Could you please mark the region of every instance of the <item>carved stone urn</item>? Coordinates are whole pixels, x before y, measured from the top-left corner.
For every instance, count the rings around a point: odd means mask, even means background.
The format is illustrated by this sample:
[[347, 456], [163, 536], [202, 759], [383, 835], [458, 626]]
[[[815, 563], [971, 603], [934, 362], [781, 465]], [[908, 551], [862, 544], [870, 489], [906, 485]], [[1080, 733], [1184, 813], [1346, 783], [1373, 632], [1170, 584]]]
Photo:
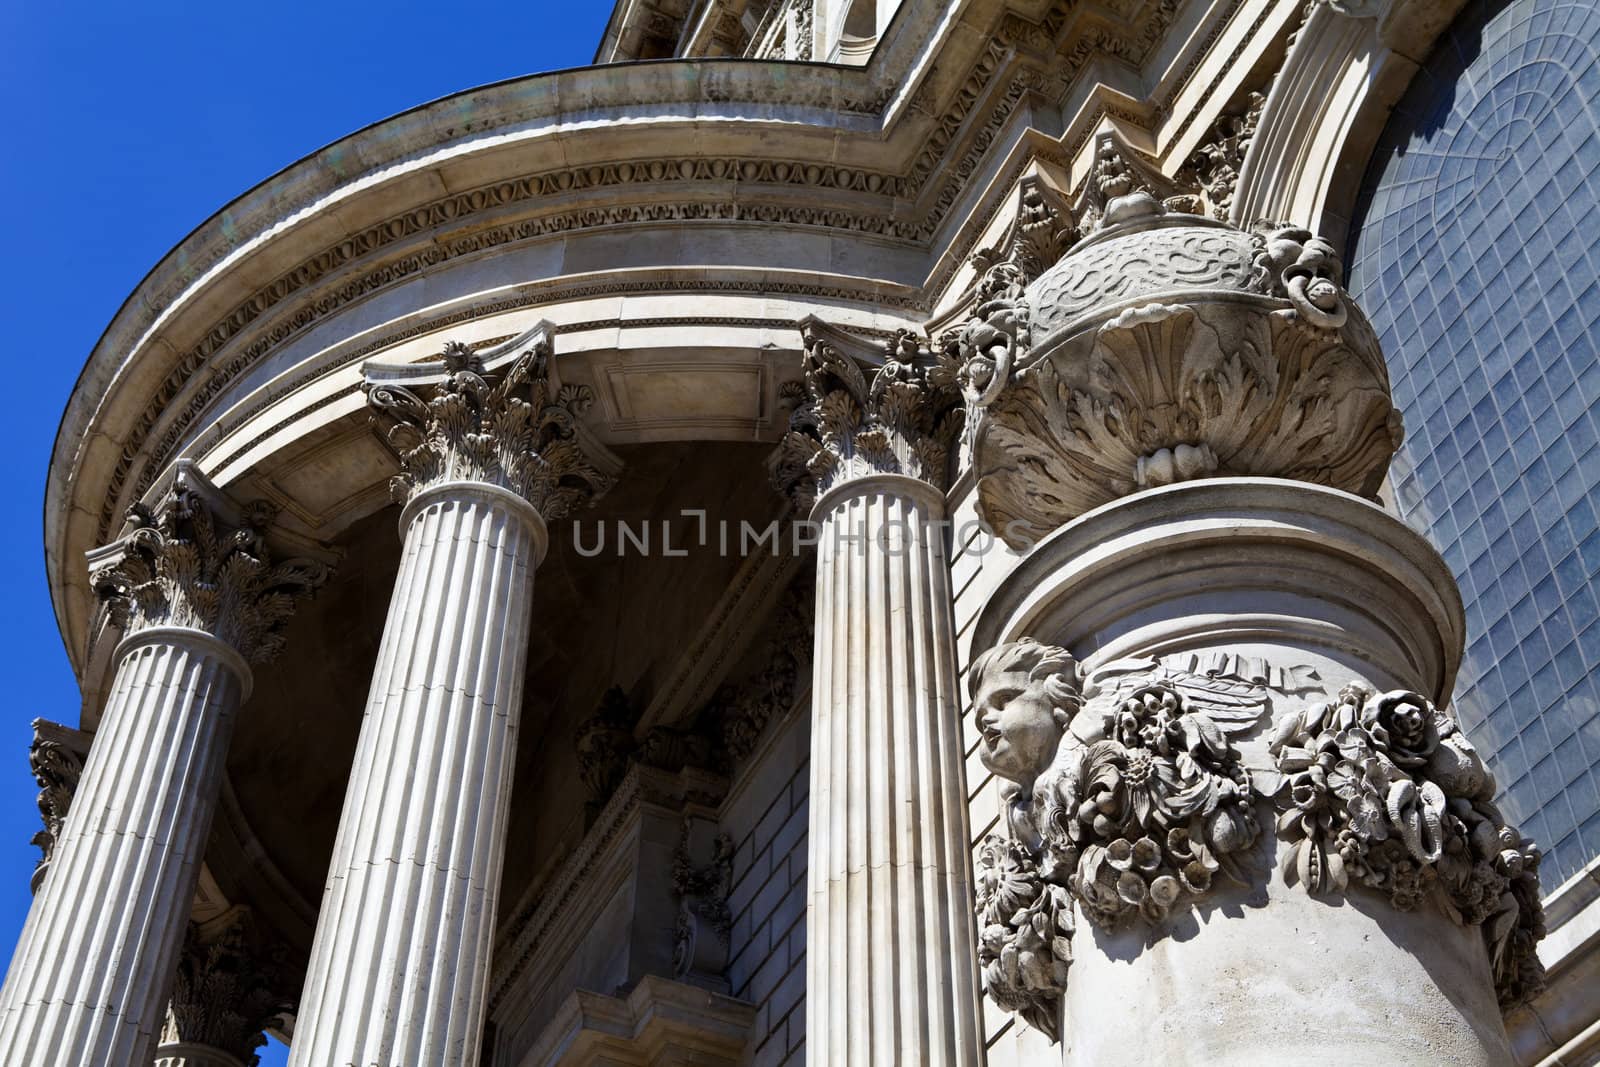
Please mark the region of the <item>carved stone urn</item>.
[[1110, 201], [1102, 226], [1029, 285], [986, 302], [962, 335], [963, 374], [972, 420], [973, 459], [980, 481], [980, 514], [1013, 548], [1093, 508], [1135, 491], [1202, 476], [1253, 475], [1293, 478], [1371, 496], [1378, 488], [1402, 433], [1379, 344], [1369, 324], [1341, 290], [1341, 264], [1327, 243], [1293, 227], [1255, 235], [1212, 219], [1167, 211], [1151, 196], [1137, 191]]
[[1500, 817], [1492, 777], [1446, 709], [1463, 645], [1462, 602], [1446, 565], [1423, 539], [1371, 501], [1400, 435], [1373, 332], [1343, 292], [1331, 247], [1299, 230], [1257, 235], [1163, 209], [1138, 193], [1111, 200], [1101, 229], [1026, 289], [984, 304], [962, 334], [962, 382], [976, 427], [970, 439], [980, 514], [1024, 555], [976, 619], [968, 680], [982, 763], [1007, 782], [1005, 830], [982, 843], [977, 874], [979, 953], [986, 995], [1059, 1043], [1061, 1062], [1088, 1067], [1173, 1063], [1509, 1064], [1500, 1012], [1538, 989], [1538, 851]]

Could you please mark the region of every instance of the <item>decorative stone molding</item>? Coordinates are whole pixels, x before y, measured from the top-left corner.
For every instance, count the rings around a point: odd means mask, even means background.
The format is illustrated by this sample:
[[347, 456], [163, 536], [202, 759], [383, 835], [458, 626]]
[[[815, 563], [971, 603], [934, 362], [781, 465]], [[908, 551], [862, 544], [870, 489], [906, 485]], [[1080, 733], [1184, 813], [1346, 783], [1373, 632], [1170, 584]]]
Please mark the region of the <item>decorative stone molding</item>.
[[1260, 791], [1278, 801], [1278, 833], [1291, 843], [1280, 859], [1284, 875], [1312, 894], [1340, 893], [1355, 883], [1383, 894], [1399, 910], [1411, 910], [1431, 900], [1458, 924], [1481, 928], [1501, 1006], [1507, 1012], [1541, 991], [1544, 973], [1535, 948], [1546, 932], [1538, 882], [1539, 850], [1508, 824], [1493, 801], [1496, 790], [1493, 776], [1451, 716], [1417, 693], [1397, 690], [1380, 694], [1363, 685], [1349, 685], [1331, 702], [1315, 705], [1280, 722], [1269, 745], [1279, 773], [1274, 782], [1262, 776]]
[[909, 331], [901, 330], [883, 344], [870, 384], [862, 367], [872, 359], [862, 342], [811, 317], [800, 324], [806, 351], [802, 369], [807, 399], [792, 413], [790, 427], [781, 444], [773, 478], [779, 489], [791, 495], [801, 513], [830, 489], [855, 479], [886, 473], [909, 475], [942, 490], [948, 481], [949, 448], [960, 426], [954, 364], [929, 352]]
[[[673, 978], [703, 984], [711, 982], [726, 987], [722, 976], [727, 966], [732, 917], [727, 901], [732, 882], [733, 840], [727, 833], [717, 832], [708, 844], [695, 838], [703, 838], [710, 827], [706, 820], [685, 817], [678, 847], [673, 856], [672, 889], [679, 902], [673, 954]], [[706, 862], [699, 862], [695, 854], [710, 851]]]
[[656, 976], [647, 976], [626, 995], [608, 996], [579, 988], [565, 1000], [524, 1057], [517, 1063], [542, 1067], [674, 1067], [689, 1063], [702, 1067], [735, 1067], [749, 1060], [750, 1033], [759, 1009], [743, 1001]]
[[1223, 114], [1213, 123], [1208, 140], [1194, 150], [1179, 177], [1191, 180], [1199, 187], [1207, 216], [1221, 220], [1227, 220], [1247, 150], [1258, 126], [1267, 97], [1261, 92], [1249, 92], [1242, 110]]
[[246, 1067], [258, 1064], [256, 1050], [266, 1044], [265, 1031], [280, 1016], [293, 1011], [293, 1001], [284, 995], [285, 977], [281, 953], [274, 955], [253, 942], [249, 909], [238, 907], [206, 925], [191, 923], [175, 976], [168, 1017], [157, 1056], [167, 1054], [170, 1045], [200, 1046], [232, 1056]]
[[45, 878], [81, 775], [91, 740], [90, 734], [38, 717], [33, 722], [34, 738], [29, 751], [29, 766], [40, 789], [37, 802], [44, 828], [33, 836], [31, 843], [39, 847], [43, 853], [30, 878], [30, 889], [36, 893]]
[[1374, 333], [1343, 292], [1341, 267], [1329, 244], [1293, 227], [1252, 235], [1216, 221], [1173, 212], [1114, 173], [1104, 180], [1113, 193], [1099, 230], [1023, 291], [981, 308], [958, 340], [959, 374], [971, 415], [979, 514], [1013, 547], [1115, 498], [1143, 489], [1204, 476], [1259, 475], [1304, 480], [1370, 496], [1377, 491], [1401, 435], [1400, 417], [1390, 401], [1386, 368]]
[[587, 386], [563, 386], [553, 390], [548, 366], [554, 350], [547, 332], [522, 353], [492, 386], [482, 358], [462, 342], [447, 342], [438, 363], [412, 368], [408, 375], [380, 365], [368, 364], [366, 387], [376, 420], [390, 423], [385, 437], [398, 452], [404, 470], [391, 483], [395, 498], [403, 503], [430, 486], [452, 481], [479, 481], [513, 491], [531, 503], [546, 522], [557, 521], [605, 493], [615, 479], [598, 468], [579, 440], [576, 421], [594, 402]]
[[181, 627], [203, 631], [233, 649], [247, 661], [270, 662], [283, 647], [282, 629], [299, 601], [312, 593], [327, 579], [334, 551], [307, 544], [294, 546], [316, 552], [322, 559], [305, 556], [274, 562], [268, 539], [283, 535], [272, 530], [276, 510], [263, 500], [238, 508], [188, 461], [178, 461], [169, 486], [154, 505], [138, 504], [128, 511], [126, 532], [115, 542], [90, 554], [91, 582], [124, 635], [152, 627]]

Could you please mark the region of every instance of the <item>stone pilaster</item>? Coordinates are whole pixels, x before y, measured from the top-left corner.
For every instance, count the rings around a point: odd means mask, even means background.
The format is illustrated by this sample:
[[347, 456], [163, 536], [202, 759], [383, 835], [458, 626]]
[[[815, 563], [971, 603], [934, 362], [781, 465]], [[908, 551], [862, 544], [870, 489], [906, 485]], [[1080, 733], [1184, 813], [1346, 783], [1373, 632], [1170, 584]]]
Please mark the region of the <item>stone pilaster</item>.
[[979, 1064], [982, 1056], [974, 946], [967, 812], [950, 588], [942, 528], [947, 452], [956, 426], [949, 368], [935, 364], [904, 334], [891, 343], [870, 385], [842, 339], [813, 324], [807, 330], [806, 382], [810, 401], [796, 412], [779, 471], [820, 524], [817, 565], [809, 847], [810, 895], [807, 914], [808, 1058], [811, 1063], [854, 1065], [897, 1063]]
[[482, 1037], [491, 946], [503, 856], [535, 570], [547, 547], [546, 525], [610, 486], [579, 446], [575, 422], [588, 397], [576, 388], [549, 395], [547, 342], [519, 357], [492, 387], [480, 360], [463, 345], [449, 345], [440, 363], [401, 368], [368, 365], [369, 400], [379, 414], [393, 419], [390, 435], [404, 463], [395, 488], [405, 502], [400, 524], [405, 541], [324, 896], [291, 1056], [295, 1066], [425, 1064], [453, 1067], [477, 1062]]
[[110, 695], [44, 881], [39, 888], [0, 996], [0, 1063], [96, 1066], [148, 1062], [160, 1027], [219, 791], [232, 720], [252, 682], [247, 660], [270, 658], [282, 644], [279, 631], [297, 600], [321, 583], [327, 571], [321, 563], [300, 559], [274, 564], [265, 541], [271, 511], [250, 507], [241, 517], [194, 469], [180, 465], [157, 508], [135, 508], [125, 537], [90, 557], [94, 583], [124, 630]]

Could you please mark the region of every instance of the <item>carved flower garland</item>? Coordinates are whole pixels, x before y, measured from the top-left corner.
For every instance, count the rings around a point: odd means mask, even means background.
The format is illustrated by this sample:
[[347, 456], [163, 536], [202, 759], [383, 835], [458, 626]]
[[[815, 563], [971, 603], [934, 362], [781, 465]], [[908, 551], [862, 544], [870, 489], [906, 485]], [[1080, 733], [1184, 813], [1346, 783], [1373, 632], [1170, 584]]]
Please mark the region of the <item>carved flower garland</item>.
[[1282, 779], [1262, 791], [1278, 797], [1278, 833], [1291, 843], [1280, 861], [1286, 878], [1315, 894], [1342, 891], [1353, 882], [1384, 893], [1396, 908], [1409, 911], [1431, 897], [1459, 924], [1481, 926], [1503, 1008], [1517, 1005], [1541, 987], [1543, 975], [1534, 947], [1545, 931], [1538, 889], [1539, 850], [1507, 824], [1493, 801], [1494, 778], [1453, 720], [1418, 694], [1399, 690], [1381, 694], [1356, 684], [1343, 689], [1336, 701], [1312, 707], [1282, 722], [1269, 746]]
[[1155, 684], [1140, 689], [1104, 717], [1105, 738], [1086, 747], [1073, 766], [1048, 789], [1042, 824], [1047, 846], [1057, 852], [1057, 862], [1070, 871], [1069, 884], [1092, 922], [1112, 930], [1137, 915], [1158, 923], [1175, 908], [1205, 895], [1218, 872], [1244, 884], [1235, 856], [1254, 845], [1260, 830], [1252, 810], [1249, 780], [1228, 737], [1203, 711], [1188, 708], [1182, 694], [1173, 685]]
[[987, 993], [1001, 1006], [1020, 1015], [1030, 1025], [1059, 1041], [1059, 999], [1066, 987], [1074, 922], [1072, 904], [1065, 887], [1044, 881], [1034, 857], [1017, 841], [990, 834], [981, 843], [978, 856], [977, 909], [979, 932], [979, 961]]

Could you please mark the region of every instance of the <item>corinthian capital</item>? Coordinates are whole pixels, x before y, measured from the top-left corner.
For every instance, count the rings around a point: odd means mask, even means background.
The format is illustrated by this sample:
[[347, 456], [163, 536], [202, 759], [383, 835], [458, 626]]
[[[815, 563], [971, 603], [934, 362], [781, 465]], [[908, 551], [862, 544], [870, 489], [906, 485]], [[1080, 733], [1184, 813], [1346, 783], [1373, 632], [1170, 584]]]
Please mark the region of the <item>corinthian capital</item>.
[[438, 361], [411, 365], [368, 364], [365, 368], [367, 396], [377, 423], [387, 422], [387, 438], [400, 457], [403, 470], [390, 484], [401, 503], [427, 487], [453, 481], [477, 481], [509, 489], [529, 501], [546, 521], [556, 521], [604, 494], [614, 482], [613, 473], [601, 469], [594, 453], [579, 440], [578, 419], [594, 402], [590, 389], [581, 385], [552, 386], [550, 364], [553, 351], [547, 328], [513, 343], [522, 350], [502, 373], [491, 373], [483, 356], [460, 342], [447, 342]]
[[31, 840], [43, 852], [29, 883], [36, 893], [45, 877], [82, 773], [90, 742], [90, 734], [41, 718], [33, 720], [34, 736], [29, 753], [30, 768], [40, 789], [36, 800], [44, 827]]
[[781, 445], [774, 479], [780, 489], [792, 495], [798, 507], [805, 510], [828, 490], [856, 478], [888, 473], [912, 476], [942, 490], [947, 482], [949, 449], [961, 423], [954, 364], [929, 353], [909, 331], [900, 330], [873, 355], [868, 344], [812, 318], [800, 324], [805, 347], [803, 367], [804, 399], [791, 416], [790, 428]]
[[[264, 1031], [280, 1016], [293, 1010], [293, 1002], [283, 991], [286, 984], [281, 950], [273, 951], [261, 943], [248, 908], [236, 907], [204, 924], [190, 923], [174, 981], [169, 1016], [160, 1044], [192, 1050], [216, 1050], [252, 1067], [259, 1062], [255, 1051], [267, 1042]], [[197, 1055], [189, 1058], [204, 1063]]]
[[92, 585], [125, 634], [155, 626], [178, 626], [204, 631], [236, 650], [245, 660], [263, 662], [275, 657], [283, 645], [282, 629], [298, 602], [325, 582], [335, 553], [306, 541], [295, 545], [309, 555], [277, 561], [268, 539], [283, 541], [284, 535], [272, 529], [276, 510], [263, 500], [239, 507], [187, 461], [179, 461], [165, 490], [153, 505], [137, 504], [129, 510], [123, 535], [116, 542], [88, 554]]

